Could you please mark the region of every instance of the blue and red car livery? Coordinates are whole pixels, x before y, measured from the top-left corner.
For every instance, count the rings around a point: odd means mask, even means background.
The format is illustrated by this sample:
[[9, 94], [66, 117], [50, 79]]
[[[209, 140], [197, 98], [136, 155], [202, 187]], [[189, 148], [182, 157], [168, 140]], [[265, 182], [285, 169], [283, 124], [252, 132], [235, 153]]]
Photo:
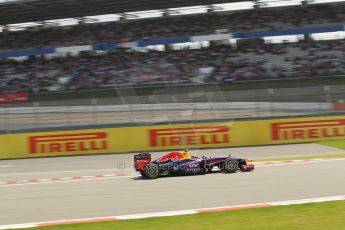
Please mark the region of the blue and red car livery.
[[221, 157], [200, 157], [192, 156], [186, 150], [182, 151], [171, 152], [151, 162], [151, 154], [147, 153], [141, 153], [134, 156], [134, 164], [135, 170], [140, 172], [142, 176], [150, 179], [154, 179], [162, 175], [179, 175], [202, 174], [206, 174], [211, 172], [216, 167], [224, 172], [230, 173], [234, 173], [238, 171], [251, 171], [255, 169], [254, 165], [249, 163], [249, 160], [240, 158], [232, 158], [231, 156]]

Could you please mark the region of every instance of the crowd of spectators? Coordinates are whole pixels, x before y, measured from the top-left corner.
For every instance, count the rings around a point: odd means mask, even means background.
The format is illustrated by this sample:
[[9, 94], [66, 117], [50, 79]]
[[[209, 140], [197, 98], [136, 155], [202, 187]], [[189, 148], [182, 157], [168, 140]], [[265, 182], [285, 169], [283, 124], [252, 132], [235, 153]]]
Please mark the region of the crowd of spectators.
[[22, 91], [37, 92], [59, 90], [78, 90], [95, 89], [105, 87], [115, 87], [121, 85], [127, 85], [151, 83], [160, 83], [173, 84], [185, 82], [190, 82], [196, 75], [199, 68], [215, 66], [222, 61], [222, 54], [228, 47], [217, 46], [212, 48], [196, 50], [168, 51], [162, 52], [158, 51], [142, 52], [130, 50], [118, 50], [104, 54], [100, 54], [93, 52], [85, 53], [79, 57], [64, 57], [54, 58], [49, 60], [44, 58], [32, 58], [29, 60], [21, 62], [15, 61], [0, 61], [0, 92], [7, 92]]
[[284, 78], [307, 77], [345, 75], [345, 40], [314, 41], [310, 40], [296, 43], [274, 44], [259, 45], [249, 48], [245, 47], [234, 50], [232, 50], [231, 54], [227, 55], [218, 70], [214, 75], [214, 80], [228, 82], [246, 80], [258, 80]]
[[264, 44], [260, 42], [251, 44], [239, 44], [237, 48], [229, 45], [220, 45], [199, 49], [193, 49], [158, 51], [151, 51], [145, 52], [126, 49], [119, 49], [112, 52], [105, 53], [87, 52], [78, 57], [71, 56], [48, 59], [42, 57], [30, 59], [22, 62], [5, 60], [0, 61], [0, 92], [34, 92], [68, 90], [74, 91], [110, 87], [117, 87], [123, 85], [133, 85], [137, 86], [147, 83], [156, 83], [177, 84], [194, 82], [200, 75], [200, 69], [208, 69], [212, 70], [210, 74], [204, 81], [222, 82], [280, 78], [305, 77], [345, 75], [345, 40], [321, 41], [306, 40], [296, 43], [274, 44]]
[[307, 6], [298, 6], [286, 8], [269, 8], [241, 11], [228, 14], [204, 14], [185, 16], [173, 16], [156, 19], [150, 19], [130, 20], [118, 22], [89, 24], [82, 24], [75, 26], [47, 28], [38, 28], [22, 31], [9, 31], [0, 33], [0, 50], [7, 50], [75, 45], [80, 45], [94, 43], [117, 42], [123, 42], [134, 41], [140, 39], [145, 39], [163, 37], [200, 35], [224, 32], [227, 33], [235, 31], [244, 31], [266, 29], [273, 30], [279, 28], [307, 26], [330, 23], [339, 23], [344, 22], [345, 16], [345, 4], [337, 3], [339, 4], [319, 4]]

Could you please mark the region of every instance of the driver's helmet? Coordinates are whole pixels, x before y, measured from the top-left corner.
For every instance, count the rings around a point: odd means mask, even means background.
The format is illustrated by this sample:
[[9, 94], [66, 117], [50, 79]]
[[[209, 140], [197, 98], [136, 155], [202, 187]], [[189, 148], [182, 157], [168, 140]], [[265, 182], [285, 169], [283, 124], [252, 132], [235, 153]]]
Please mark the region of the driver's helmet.
[[192, 154], [191, 157], [191, 159], [198, 159], [198, 158], [197, 154]]
[[191, 155], [189, 154], [189, 150], [188, 149], [184, 149], [185, 150], [181, 151], [182, 156], [183, 154], [183, 158], [181, 159], [186, 160], [190, 160], [191, 159]]

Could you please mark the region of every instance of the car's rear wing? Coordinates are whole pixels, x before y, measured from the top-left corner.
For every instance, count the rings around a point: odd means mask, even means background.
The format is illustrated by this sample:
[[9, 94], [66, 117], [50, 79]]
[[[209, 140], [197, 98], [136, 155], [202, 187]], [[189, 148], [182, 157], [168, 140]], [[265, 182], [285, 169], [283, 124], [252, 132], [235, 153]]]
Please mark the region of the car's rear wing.
[[143, 171], [145, 169], [146, 165], [150, 163], [151, 161], [151, 154], [149, 153], [139, 153], [141, 154], [134, 155], [134, 166], [136, 171]]

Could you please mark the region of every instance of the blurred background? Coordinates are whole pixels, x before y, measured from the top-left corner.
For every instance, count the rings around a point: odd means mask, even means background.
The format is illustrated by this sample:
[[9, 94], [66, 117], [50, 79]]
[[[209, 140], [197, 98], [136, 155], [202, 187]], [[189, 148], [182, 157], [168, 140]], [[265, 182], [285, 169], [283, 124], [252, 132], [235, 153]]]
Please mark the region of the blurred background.
[[345, 1], [307, 0], [259, 0], [255, 1], [205, 0], [169, 0], [153, 0], [127, 1], [93, 0], [82, 1], [74, 0], [51, 1], [45, 0], [1, 0], [0, 13], [0, 132], [5, 133], [42, 128], [148, 123], [260, 117], [270, 117], [342, 113], [345, 108], [345, 28]]

